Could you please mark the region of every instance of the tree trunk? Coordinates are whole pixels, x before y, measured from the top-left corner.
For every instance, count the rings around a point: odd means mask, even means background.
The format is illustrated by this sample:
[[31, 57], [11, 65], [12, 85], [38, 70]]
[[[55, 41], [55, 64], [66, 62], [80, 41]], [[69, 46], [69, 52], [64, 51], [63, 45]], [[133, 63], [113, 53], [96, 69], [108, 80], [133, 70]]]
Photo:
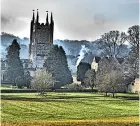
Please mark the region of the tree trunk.
[[114, 86], [113, 88], [112, 97], [114, 98], [115, 97]]
[[113, 99], [115, 97], [115, 93], [113, 91]]
[[17, 82], [15, 85], [15, 81], [12, 81], [12, 85], [15, 86], [17, 86]]
[[105, 97], [107, 97], [107, 92], [105, 92]]
[[44, 91], [40, 91], [40, 95], [43, 96], [44, 96]]
[[93, 94], [93, 85], [91, 88]]
[[116, 43], [114, 41], [114, 57], [116, 52], [115, 51], [116, 47]]

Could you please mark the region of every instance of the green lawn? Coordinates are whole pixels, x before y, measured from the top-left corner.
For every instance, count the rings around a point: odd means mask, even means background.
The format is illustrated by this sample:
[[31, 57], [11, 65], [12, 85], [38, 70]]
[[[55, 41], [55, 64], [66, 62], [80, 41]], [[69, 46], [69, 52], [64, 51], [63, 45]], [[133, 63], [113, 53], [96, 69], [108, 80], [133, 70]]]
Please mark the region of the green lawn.
[[38, 120], [39, 121], [59, 121], [80, 120], [84, 120], [86, 121], [91, 120], [91, 122], [95, 120], [120, 120], [127, 120], [127, 118], [131, 121], [135, 120], [134, 123], [135, 121], [138, 125], [138, 118], [139, 114], [138, 111], [138, 107], [139, 103], [137, 94], [117, 94], [117, 98], [105, 97], [101, 94], [87, 93], [60, 93], [50, 92], [44, 97], [39, 96], [38, 94], [32, 93], [2, 93], [1, 96], [2, 102], [1, 100], [2, 110], [2, 122], [8, 122], [12, 124], [12, 122], [33, 122]]
[[12, 89], [10, 90], [15, 89], [19, 89], [15, 86], [10, 87], [12, 86], [10, 84], [8, 85], [1, 85], [0, 88], [2, 90], [9, 90]]

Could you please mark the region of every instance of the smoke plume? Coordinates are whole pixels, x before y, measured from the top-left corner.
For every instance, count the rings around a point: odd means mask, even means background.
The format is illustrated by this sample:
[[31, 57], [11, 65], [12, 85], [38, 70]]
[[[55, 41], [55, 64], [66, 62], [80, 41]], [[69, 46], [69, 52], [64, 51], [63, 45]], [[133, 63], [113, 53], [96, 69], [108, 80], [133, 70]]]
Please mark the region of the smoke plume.
[[79, 53], [78, 59], [76, 63], [76, 68], [84, 57], [85, 55], [85, 54], [89, 52], [89, 50], [86, 46], [85, 48], [85, 45], [81, 45], [81, 49]]

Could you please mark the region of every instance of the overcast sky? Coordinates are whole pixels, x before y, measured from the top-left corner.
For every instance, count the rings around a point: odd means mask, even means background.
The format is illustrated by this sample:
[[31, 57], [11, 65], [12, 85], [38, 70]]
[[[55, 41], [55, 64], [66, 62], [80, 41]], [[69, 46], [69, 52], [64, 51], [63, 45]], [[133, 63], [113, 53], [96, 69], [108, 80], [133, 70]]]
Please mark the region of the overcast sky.
[[139, 24], [139, 0], [1, 0], [1, 31], [8, 32], [6, 33], [11, 33], [20, 37], [29, 37], [30, 35], [30, 22], [32, 18], [32, 10], [35, 9], [39, 9], [40, 22], [45, 24], [46, 12], [46, 11], [53, 12], [55, 26], [54, 24], [54, 39], [77, 39], [82, 40], [80, 39], [94, 40], [100, 37], [103, 33], [113, 30], [127, 31], [128, 27], [132, 26], [133, 25]]

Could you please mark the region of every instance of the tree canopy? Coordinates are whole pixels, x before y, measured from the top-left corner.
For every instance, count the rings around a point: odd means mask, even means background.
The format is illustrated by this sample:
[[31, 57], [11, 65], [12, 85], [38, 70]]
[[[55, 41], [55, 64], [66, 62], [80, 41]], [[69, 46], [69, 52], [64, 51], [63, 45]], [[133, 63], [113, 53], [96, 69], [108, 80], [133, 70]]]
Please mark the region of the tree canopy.
[[123, 73], [120, 71], [116, 69], [117, 70], [112, 70], [108, 73], [101, 77], [103, 79], [101, 79], [99, 84], [98, 85], [98, 90], [102, 92], [111, 93], [113, 94], [113, 96], [114, 98], [114, 95], [116, 92], [122, 92], [126, 90], [126, 85], [124, 84], [123, 77]]
[[100, 49], [101, 47], [104, 51], [104, 56], [108, 55], [109, 56], [114, 56], [116, 57], [119, 53], [122, 46], [126, 40], [126, 34], [124, 32], [120, 32], [116, 30], [117, 31], [111, 31], [102, 35], [100, 39], [100, 40], [102, 43], [103, 44], [99, 46], [101, 46]]
[[7, 57], [6, 62], [7, 67], [6, 72], [6, 79], [13, 82], [14, 83], [15, 83], [15, 79], [19, 77], [23, 77], [24, 76], [24, 72], [22, 63], [19, 56], [20, 52], [20, 47], [16, 39], [14, 39], [12, 43], [8, 48], [7, 51], [8, 51], [7, 54], [6, 59]]
[[96, 85], [99, 91], [104, 92], [107, 94], [108, 93], [113, 93], [113, 97], [114, 95], [114, 93], [117, 92], [125, 91], [126, 90], [126, 86], [124, 82], [124, 78], [123, 71], [120, 64], [118, 63], [117, 59], [112, 57], [108, 58], [104, 57], [104, 59], [103, 57], [99, 63], [99, 68], [96, 75]]
[[62, 47], [59, 47], [56, 45], [52, 47], [48, 55], [46, 61], [45, 59], [44, 68], [46, 68], [46, 70], [50, 72], [56, 81], [54, 87], [55, 88], [59, 88], [64, 85], [67, 84], [71, 84], [73, 81], [71, 73], [68, 67], [67, 61], [66, 57], [65, 52]]
[[90, 69], [85, 73], [84, 82], [84, 86], [87, 87], [91, 87], [92, 91], [94, 86], [95, 86], [96, 74], [95, 70], [91, 69]]
[[135, 25], [131, 27], [130, 27], [127, 32], [128, 34], [128, 35], [127, 39], [130, 44], [132, 47], [131, 46], [132, 52], [134, 55], [132, 55], [136, 57], [134, 58], [138, 58], [139, 54], [139, 29], [140, 29], [139, 25]]
[[35, 73], [35, 75], [31, 82], [31, 88], [33, 89], [37, 89], [38, 91], [38, 93], [39, 91], [41, 95], [44, 95], [45, 90], [48, 89], [53, 88], [55, 80], [54, 79], [52, 76], [52, 74], [47, 71], [45, 70], [47, 69], [38, 69]]
[[79, 81], [83, 82], [85, 75], [86, 72], [90, 69], [91, 69], [91, 65], [88, 63], [80, 62], [80, 63], [77, 67], [77, 81]]
[[134, 75], [138, 77], [139, 75], [139, 32], [140, 34], [139, 29], [140, 29], [139, 25], [135, 25], [131, 27], [130, 26], [127, 32], [128, 34], [127, 39], [130, 45], [131, 45], [131, 49], [129, 53], [129, 58], [131, 65], [135, 70], [135, 72], [136, 74]]

